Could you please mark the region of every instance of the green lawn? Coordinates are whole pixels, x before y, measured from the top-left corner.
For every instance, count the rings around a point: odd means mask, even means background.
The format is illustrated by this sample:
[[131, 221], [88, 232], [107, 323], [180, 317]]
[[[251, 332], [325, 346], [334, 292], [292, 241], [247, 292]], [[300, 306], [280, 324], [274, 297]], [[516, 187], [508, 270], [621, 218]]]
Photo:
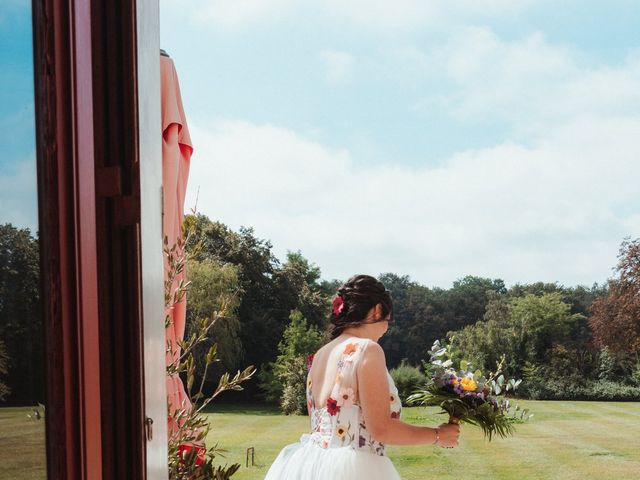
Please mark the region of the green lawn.
[[[404, 479], [418, 480], [475, 479], [567, 479], [623, 479], [640, 478], [640, 403], [521, 401], [517, 404], [534, 411], [534, 417], [527, 423], [518, 426], [515, 437], [486, 442], [478, 430], [469, 426], [463, 426], [459, 448], [451, 450], [431, 446], [389, 447], [388, 453]], [[282, 446], [297, 441], [302, 433], [308, 431], [308, 417], [283, 417], [273, 410], [232, 408], [225, 406], [211, 414], [214, 429], [210, 436], [210, 442], [216, 441], [229, 451], [226, 458], [230, 462], [240, 462], [243, 466], [234, 479], [240, 480], [261, 479]], [[402, 418], [411, 423], [431, 426], [441, 422], [441, 417], [428, 410], [420, 408], [405, 408]], [[251, 446], [255, 447], [256, 463], [254, 467], [245, 468], [245, 450]]]
[[46, 479], [45, 428], [45, 420], [30, 420], [27, 415], [32, 413], [32, 408], [0, 408], [0, 479], [25, 480]]
[[[415, 480], [520, 479], [581, 479], [625, 479], [640, 478], [640, 403], [521, 401], [520, 405], [533, 411], [535, 415], [528, 424], [519, 425], [515, 437], [487, 443], [477, 430], [463, 425], [460, 447], [452, 451], [431, 446], [389, 447], [389, 454], [403, 478]], [[244, 465], [233, 480], [261, 479], [282, 446], [297, 441], [301, 434], [308, 430], [308, 417], [282, 417], [275, 409], [237, 406], [216, 406], [211, 414], [213, 427], [208, 443], [217, 442], [229, 451], [227, 461]], [[44, 422], [28, 420], [28, 408], [1, 408], [0, 413], [0, 478], [17, 480], [30, 479], [44, 479]], [[409, 408], [404, 410], [404, 419], [415, 424], [434, 425], [442, 421], [432, 410]], [[255, 447], [256, 465], [245, 469], [245, 450], [251, 446]]]

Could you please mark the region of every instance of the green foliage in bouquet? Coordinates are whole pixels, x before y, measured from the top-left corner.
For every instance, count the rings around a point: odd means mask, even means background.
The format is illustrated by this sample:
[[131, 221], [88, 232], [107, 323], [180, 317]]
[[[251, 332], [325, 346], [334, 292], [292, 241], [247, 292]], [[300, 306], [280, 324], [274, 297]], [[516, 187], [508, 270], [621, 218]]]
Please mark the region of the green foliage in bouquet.
[[[186, 378], [186, 391], [193, 408], [168, 408], [169, 423], [172, 427], [169, 438], [168, 455], [169, 479], [174, 480], [227, 480], [240, 468], [240, 464], [224, 465], [213, 465], [217, 456], [224, 457], [224, 450], [216, 444], [205, 447], [205, 440], [211, 428], [209, 418], [203, 412], [213, 399], [223, 392], [229, 390], [242, 390], [241, 383], [249, 379], [255, 372], [254, 366], [250, 366], [232, 376], [225, 372], [220, 378], [216, 390], [210, 395], [204, 395], [203, 390], [209, 368], [212, 364], [219, 362], [217, 344], [211, 345], [203, 359], [204, 371], [196, 391], [194, 391], [197, 346], [206, 341], [214, 324], [220, 319], [224, 319], [229, 305], [234, 300], [223, 295], [219, 300], [220, 308], [207, 318], [199, 319], [189, 338], [179, 343], [181, 354], [174, 362], [167, 366], [167, 375], [181, 375]], [[183, 235], [175, 245], [169, 246], [166, 236], [164, 243], [164, 252], [168, 265], [168, 274], [165, 283], [165, 306], [170, 307], [182, 301], [189, 287], [189, 283], [181, 279], [174, 288], [175, 279], [183, 272], [188, 259], [198, 252], [197, 246], [187, 253], [184, 245], [192, 240], [195, 230], [187, 222], [183, 227]], [[171, 326], [171, 318], [168, 314], [165, 319], [165, 327]], [[172, 354], [173, 345], [167, 344], [167, 351]]]
[[511, 379], [507, 381], [501, 372], [504, 362], [504, 355], [496, 366], [496, 370], [485, 377], [479, 369], [473, 370], [471, 363], [465, 360], [460, 361], [459, 369], [454, 368], [454, 364], [450, 356], [450, 347], [444, 346], [436, 339], [430, 352], [429, 370], [432, 376], [426, 385], [407, 399], [408, 403], [426, 406], [437, 406], [447, 413], [452, 421], [474, 425], [480, 428], [490, 441], [494, 435], [505, 437], [514, 433], [514, 425], [531, 417], [527, 411], [520, 411], [518, 406], [512, 413], [510, 401], [498, 395], [515, 391], [522, 381]]

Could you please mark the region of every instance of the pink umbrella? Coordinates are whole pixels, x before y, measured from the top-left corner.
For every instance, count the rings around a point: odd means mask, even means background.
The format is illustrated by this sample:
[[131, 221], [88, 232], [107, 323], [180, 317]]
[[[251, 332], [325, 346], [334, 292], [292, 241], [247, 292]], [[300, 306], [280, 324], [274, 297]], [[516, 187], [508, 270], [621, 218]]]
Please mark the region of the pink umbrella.
[[[178, 78], [173, 61], [167, 56], [162, 55], [160, 59], [161, 73], [162, 128], [163, 136], [163, 230], [168, 239], [169, 246], [174, 245], [181, 234], [185, 196], [188, 179], [190, 160], [193, 150], [182, 103]], [[180, 351], [177, 342], [184, 339], [186, 316], [186, 296], [182, 301], [169, 308], [166, 313], [171, 317], [172, 323], [166, 330], [166, 339], [174, 352], [167, 352], [166, 361], [168, 366], [180, 357]], [[182, 382], [178, 375], [167, 375], [167, 391], [169, 408], [172, 412], [180, 408], [190, 409], [191, 405]], [[184, 270], [175, 280], [172, 290], [175, 290], [179, 281], [184, 278]], [[168, 272], [168, 264], [165, 258], [165, 280]], [[171, 424], [168, 431], [173, 432]]]

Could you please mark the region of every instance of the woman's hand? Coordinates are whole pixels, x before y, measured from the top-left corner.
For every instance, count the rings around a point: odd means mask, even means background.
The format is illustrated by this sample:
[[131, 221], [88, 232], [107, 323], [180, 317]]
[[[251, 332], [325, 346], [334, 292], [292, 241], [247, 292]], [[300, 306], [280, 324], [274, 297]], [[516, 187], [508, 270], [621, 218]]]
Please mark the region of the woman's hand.
[[438, 426], [439, 438], [436, 443], [437, 444], [444, 448], [455, 448], [458, 444], [458, 440], [460, 432], [460, 428], [458, 424], [454, 423], [445, 423]]

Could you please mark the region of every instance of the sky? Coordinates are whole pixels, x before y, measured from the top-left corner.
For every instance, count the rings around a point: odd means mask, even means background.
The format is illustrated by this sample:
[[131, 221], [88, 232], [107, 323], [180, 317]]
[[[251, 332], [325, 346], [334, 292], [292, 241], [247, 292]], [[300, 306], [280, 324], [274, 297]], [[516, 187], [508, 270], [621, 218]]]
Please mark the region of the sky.
[[161, 4], [161, 42], [176, 64], [195, 148], [187, 204], [199, 211], [234, 228], [252, 225], [258, 237], [271, 240], [279, 258], [296, 249], [320, 267], [324, 278], [344, 279], [354, 273], [395, 272], [430, 286], [447, 287], [467, 274], [503, 279], [508, 283], [547, 281], [568, 285], [602, 283], [611, 276], [621, 240], [640, 236], [640, 87], [640, 3], [629, 1], [597, 2], [510, 1], [320, 0], [189, 1], [163, 0]]
[[11, 223], [17, 226], [29, 228], [34, 233], [37, 229], [37, 207], [36, 186], [34, 97], [33, 74], [31, 10], [30, 2], [25, 0], [3, 0], [0, 10], [0, 145], [2, 145], [0, 157], [0, 224]]
[[[235, 228], [252, 226], [257, 237], [272, 241], [274, 253], [282, 260], [288, 251], [298, 251], [321, 268], [323, 279], [344, 279], [355, 273], [395, 272], [429, 286], [449, 287], [453, 281], [469, 274], [502, 279], [508, 284], [542, 281], [571, 285], [601, 283], [611, 276], [621, 240], [640, 236], [640, 196], [636, 185], [640, 176], [640, 80], [640, 3], [633, 1], [596, 1], [430, 0], [306, 0], [160, 0], [161, 45], [175, 61], [194, 146], [187, 206]], [[0, 220], [33, 226], [35, 184], [31, 47], [28, 1], [8, 0], [0, 12], [0, 79], [10, 87], [0, 89], [0, 120], [4, 155], [0, 161]]]

